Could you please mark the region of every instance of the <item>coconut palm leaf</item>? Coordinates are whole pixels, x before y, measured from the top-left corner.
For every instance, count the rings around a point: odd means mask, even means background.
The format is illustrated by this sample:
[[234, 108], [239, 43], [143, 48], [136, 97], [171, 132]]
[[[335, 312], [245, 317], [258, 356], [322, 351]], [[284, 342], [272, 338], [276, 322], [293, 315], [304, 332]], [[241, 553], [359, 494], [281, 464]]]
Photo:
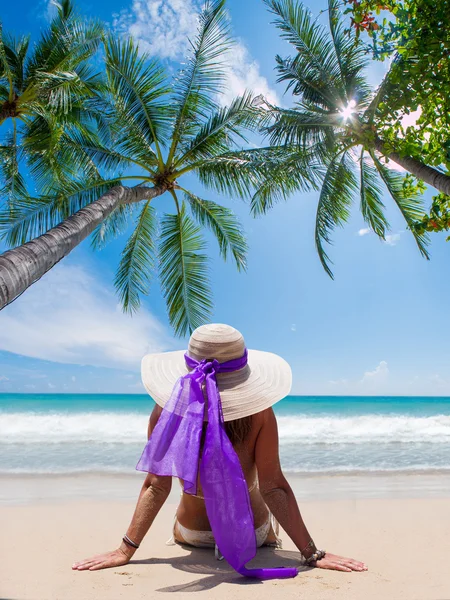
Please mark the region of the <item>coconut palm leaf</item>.
[[94, 91], [98, 91], [102, 86], [102, 81], [100, 77], [84, 64], [70, 72], [62, 71], [53, 71], [49, 73], [41, 72], [37, 73], [34, 79], [35, 85], [39, 87], [39, 94], [46, 95], [48, 108], [51, 110], [67, 113], [71, 110], [73, 104], [78, 102], [82, 99], [90, 96]]
[[248, 142], [244, 136], [245, 130], [255, 131], [259, 126], [261, 111], [252, 106], [253, 96], [249, 91], [241, 97], [236, 98], [229, 107], [223, 107], [214, 112], [202, 126], [193, 138], [189, 140], [183, 149], [183, 153], [178, 162], [183, 163], [187, 161], [192, 162], [210, 158], [227, 152], [231, 145], [235, 145], [239, 141]]
[[104, 29], [101, 23], [91, 20], [79, 19], [74, 10], [72, 2], [64, 1], [56, 5], [57, 13], [51, 22], [48, 30], [44, 31], [35, 45], [33, 54], [28, 61], [26, 73], [26, 85], [33, 85], [36, 75], [44, 73], [66, 72], [70, 75], [74, 68], [94, 54], [102, 40], [104, 33]]
[[89, 151], [93, 145], [100, 150], [102, 146], [95, 131], [81, 122], [73, 124], [67, 121], [63, 124], [57, 115], [51, 112], [43, 118], [39, 117], [34, 118], [27, 130], [24, 144], [28, 151], [28, 166], [38, 188], [44, 195], [52, 194], [53, 186], [64, 187], [67, 181], [75, 179], [81, 171], [84, 178], [92, 177], [94, 181], [102, 178], [97, 164], [98, 156]]
[[42, 195], [38, 198], [27, 196], [16, 201], [12, 209], [4, 208], [0, 213], [0, 237], [6, 241], [9, 246], [14, 247], [25, 243], [41, 235], [67, 218], [81, 208], [93, 202], [111, 188], [121, 184], [121, 179], [115, 178], [107, 180], [103, 179], [94, 180], [89, 177], [64, 182], [59, 188], [54, 188], [52, 194]]
[[364, 148], [361, 152], [359, 161], [360, 167], [360, 181], [361, 211], [364, 219], [369, 226], [380, 238], [384, 239], [386, 232], [389, 228], [389, 224], [384, 213], [385, 207], [382, 201], [382, 191], [377, 169], [366, 160]]
[[[208, 189], [215, 191], [220, 194], [224, 194], [245, 199], [251, 199], [255, 188], [257, 188], [261, 181], [261, 175], [258, 171], [258, 167], [252, 157], [238, 152], [229, 152], [222, 155], [209, 159], [203, 160], [195, 165], [195, 171], [201, 183]], [[264, 168], [259, 164], [259, 172]]]
[[198, 326], [208, 321], [211, 315], [212, 305], [209, 284], [207, 277], [207, 257], [203, 252], [205, 245], [199, 229], [188, 215], [183, 204], [178, 214], [165, 214], [161, 222], [161, 232], [159, 246], [159, 272], [164, 295], [167, 305], [170, 322], [177, 334], [181, 336], [189, 334]]
[[293, 88], [295, 94], [303, 93], [304, 100], [316, 102], [330, 109], [340, 107], [345, 99], [345, 93], [341, 88], [339, 64], [335, 52], [333, 43], [325, 29], [314, 20], [309, 10], [299, 2], [291, 0], [265, 0], [270, 10], [276, 17], [274, 23], [282, 31], [281, 36], [294, 46], [297, 51], [296, 56], [292, 59], [284, 59], [279, 56], [276, 57], [279, 81], [288, 81], [288, 88]]
[[140, 294], [148, 295], [151, 275], [154, 265], [155, 243], [157, 228], [156, 212], [148, 200], [144, 204], [136, 221], [135, 228], [126, 245], [122, 254], [115, 280], [115, 286], [125, 311], [134, 312], [140, 307]]
[[3, 184], [0, 190], [0, 200], [4, 198], [9, 206], [13, 204], [16, 200], [27, 196], [27, 192], [26, 183], [23, 176], [20, 172], [19, 167], [19, 163], [21, 159], [22, 150], [17, 137], [16, 125], [15, 124], [13, 132], [7, 135], [3, 145], [0, 146], [0, 180]]
[[155, 144], [156, 152], [162, 162], [161, 145], [167, 140], [172, 112], [167, 97], [170, 89], [167, 85], [163, 68], [157, 61], [149, 61], [147, 54], [139, 55], [138, 47], [131, 38], [124, 40], [117, 39], [110, 35], [105, 46], [106, 62], [106, 71], [111, 92], [114, 97], [114, 101], [143, 134], [149, 145]]
[[429, 243], [429, 237], [426, 233], [422, 234], [418, 233], [412, 225], [415, 222], [421, 220], [425, 212], [421, 196], [417, 193], [410, 193], [404, 186], [404, 177], [400, 174], [389, 168], [381, 162], [373, 151], [370, 154], [377, 170], [387, 189], [403, 216], [414, 237], [419, 250], [424, 257], [429, 259], [429, 254], [426, 247]]
[[275, 122], [264, 129], [270, 135], [270, 139], [272, 144], [278, 145], [282, 142], [288, 146], [293, 145], [301, 147], [307, 147], [325, 142], [328, 149], [333, 149], [336, 143], [336, 133], [343, 129], [343, 123], [338, 114], [334, 113], [326, 113], [320, 112], [314, 107], [310, 107], [304, 104], [300, 104], [297, 109], [278, 109], [274, 114]]
[[323, 167], [317, 157], [318, 150], [312, 145], [307, 153], [295, 146], [285, 147], [274, 147], [272, 162], [268, 166], [265, 176], [251, 199], [251, 211], [254, 216], [261, 216], [271, 209], [276, 202], [287, 200], [290, 196], [299, 191], [306, 192], [319, 189], [319, 185], [323, 174]]
[[361, 45], [357, 43], [356, 39], [346, 33], [342, 25], [339, 9], [339, 0], [328, 0], [328, 6], [329, 26], [335, 52], [339, 65], [339, 75], [342, 81], [342, 88], [345, 92], [347, 103], [355, 98], [361, 106], [363, 99], [367, 99], [371, 94], [372, 88], [369, 86], [364, 73], [369, 61], [368, 56]]
[[324, 243], [332, 243], [331, 234], [336, 226], [342, 226], [348, 219], [354, 194], [357, 188], [357, 183], [346, 151], [340, 155], [335, 156], [329, 163], [320, 194], [316, 216], [315, 241], [320, 260], [329, 277], [334, 278], [330, 267], [331, 261], [324, 248]]
[[229, 24], [225, 6], [225, 0], [207, 0], [200, 15], [197, 35], [192, 45], [191, 53], [185, 69], [180, 72], [174, 84], [174, 103], [176, 112], [172, 140], [169, 153], [169, 163], [174, 156], [180, 142], [186, 144], [191, 137], [195, 135], [199, 124], [206, 120], [211, 112], [217, 109], [217, 103], [213, 98], [222, 90], [225, 79], [225, 70], [224, 55], [230, 48]]
[[195, 218], [200, 225], [205, 226], [211, 230], [217, 239], [222, 257], [226, 260], [230, 252], [233, 257], [238, 270], [245, 270], [246, 266], [247, 244], [242, 227], [234, 213], [229, 209], [214, 202], [202, 199], [187, 190], [183, 189], [186, 198], [190, 205], [191, 210]]
[[[0, 77], [4, 77], [8, 80], [8, 73], [10, 85], [13, 81], [13, 86], [16, 92], [20, 92], [23, 88], [25, 73], [25, 65], [26, 57], [29, 47], [30, 36], [26, 36], [22, 37], [17, 40], [10, 35], [4, 35], [0, 43]], [[0, 38], [1, 36], [1, 22], [0, 24]], [[4, 69], [1, 75], [2, 64]]]
[[8, 45], [3, 32], [3, 27], [0, 21], [0, 79], [6, 83], [5, 89], [6, 89], [8, 93], [7, 98], [11, 101], [14, 95], [14, 78], [12, 70], [8, 58], [9, 50]]
[[91, 239], [91, 245], [94, 250], [102, 250], [112, 241], [124, 233], [129, 226], [130, 218], [135, 211], [135, 205], [121, 204], [109, 215], [93, 233]]
[[53, 196], [45, 197], [44, 196], [34, 197], [26, 196], [22, 198], [16, 198], [14, 203], [10, 206], [6, 205], [0, 211], [0, 238], [10, 247], [15, 247], [21, 245], [47, 231], [62, 220], [62, 214], [60, 204], [57, 198]]
[[96, 167], [107, 173], [120, 172], [127, 168], [136, 167], [143, 169], [147, 169], [154, 162], [154, 154], [152, 157], [152, 163], [149, 164], [149, 161], [143, 162], [121, 152], [120, 144], [115, 145], [114, 149], [105, 146], [98, 140], [98, 136], [94, 133], [88, 130], [84, 130], [80, 127], [74, 130], [64, 137], [63, 143], [67, 144], [67, 148], [72, 148], [78, 151], [82, 151], [86, 157], [92, 160]]

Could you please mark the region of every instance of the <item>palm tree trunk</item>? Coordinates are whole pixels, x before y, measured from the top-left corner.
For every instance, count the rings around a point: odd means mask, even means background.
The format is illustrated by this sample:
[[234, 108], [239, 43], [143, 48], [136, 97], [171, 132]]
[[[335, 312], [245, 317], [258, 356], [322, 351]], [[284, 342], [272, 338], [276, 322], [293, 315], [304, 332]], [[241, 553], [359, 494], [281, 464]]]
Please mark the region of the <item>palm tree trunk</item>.
[[385, 156], [398, 164], [413, 175], [446, 195], [450, 196], [450, 176], [447, 175], [434, 168], [429, 166], [414, 158], [407, 156], [401, 156], [395, 152], [391, 152], [387, 153], [385, 149], [383, 140], [376, 138], [375, 141], [375, 146], [378, 151]]
[[130, 188], [123, 186], [116, 186], [110, 190], [97, 200], [79, 211], [46, 233], [33, 240], [0, 255], [0, 310], [13, 301], [76, 247], [107, 217], [121, 204], [127, 204], [146, 199], [151, 199], [162, 194], [168, 189], [164, 186], [156, 186], [152, 188], [141, 186]]

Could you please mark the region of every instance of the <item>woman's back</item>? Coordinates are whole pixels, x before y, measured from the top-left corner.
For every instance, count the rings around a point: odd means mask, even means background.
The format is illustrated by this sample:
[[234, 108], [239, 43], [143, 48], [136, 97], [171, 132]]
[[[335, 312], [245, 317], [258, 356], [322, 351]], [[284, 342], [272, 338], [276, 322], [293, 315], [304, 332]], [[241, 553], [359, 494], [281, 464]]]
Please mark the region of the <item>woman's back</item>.
[[[268, 410], [251, 416], [248, 428], [244, 424], [245, 435], [243, 440], [239, 440], [239, 434], [235, 436], [228, 426], [228, 435], [234, 442], [233, 446], [239, 458], [246, 481], [249, 489], [255, 524], [256, 528], [260, 526], [267, 517], [267, 508], [258, 488], [258, 472], [255, 460], [256, 443], [265, 417], [265, 413], [273, 409]], [[200, 480], [198, 479], [196, 496], [183, 493], [177, 513], [177, 517], [180, 524], [187, 528], [202, 531], [211, 529], [206, 512]]]

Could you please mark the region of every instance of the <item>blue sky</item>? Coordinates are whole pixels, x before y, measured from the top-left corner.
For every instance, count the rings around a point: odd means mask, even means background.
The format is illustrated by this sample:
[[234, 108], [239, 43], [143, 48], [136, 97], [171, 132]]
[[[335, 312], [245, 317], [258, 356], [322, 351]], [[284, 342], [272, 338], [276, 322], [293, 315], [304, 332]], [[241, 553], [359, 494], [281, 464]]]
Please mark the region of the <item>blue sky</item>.
[[[450, 248], [442, 234], [433, 236], [429, 263], [421, 257], [397, 210], [386, 197], [392, 230], [387, 244], [379, 241], [366, 227], [356, 205], [347, 228], [335, 232], [332, 252], [335, 280], [331, 281], [322, 269], [314, 248], [314, 224], [317, 194], [298, 194], [285, 203], [277, 205], [265, 218], [251, 219], [246, 205], [237, 200], [204, 193], [193, 177], [189, 183], [194, 192], [232, 207], [245, 225], [250, 247], [248, 273], [240, 274], [220, 259], [213, 239], [208, 237], [215, 306], [213, 321], [232, 324], [243, 332], [249, 347], [277, 352], [290, 362], [294, 375], [294, 394], [387, 394], [450, 395], [450, 353], [446, 323], [450, 281], [448, 277], [448, 255]], [[126, 235], [100, 253], [91, 252], [88, 240], [0, 315], [0, 392], [143, 392], [139, 377], [140, 358], [147, 352], [185, 348], [186, 341], [173, 338], [156, 281], [139, 314], [131, 317], [121, 313], [111, 282]], [[108, 22], [119, 32], [132, 32], [147, 49], [174, 70], [186, 50], [185, 41], [195, 24], [196, 0], [79, 1], [80, 11]], [[228, 0], [237, 44], [230, 69], [229, 94], [237, 94], [247, 87], [287, 105], [283, 88], [275, 83], [274, 55], [290, 53], [287, 45], [281, 41], [261, 0]], [[35, 34], [45, 25], [50, 8], [45, 1], [18, 0], [13, 8], [1, 8], [4, 30]], [[373, 83], [379, 80], [383, 65], [371, 65], [369, 76]], [[162, 197], [154, 205], [164, 211], [169, 199]], [[313, 2], [313, 12], [317, 14], [324, 3]]]

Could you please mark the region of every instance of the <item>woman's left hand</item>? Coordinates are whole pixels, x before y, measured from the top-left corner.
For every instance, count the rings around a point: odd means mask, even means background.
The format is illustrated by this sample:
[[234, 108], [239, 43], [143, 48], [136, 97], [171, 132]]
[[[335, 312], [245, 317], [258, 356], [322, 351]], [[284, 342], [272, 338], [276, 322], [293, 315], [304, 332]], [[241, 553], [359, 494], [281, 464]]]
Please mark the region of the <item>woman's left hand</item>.
[[95, 556], [94, 557], [77, 562], [72, 565], [72, 569], [80, 571], [87, 570], [93, 571], [108, 568], [121, 566], [125, 565], [129, 562], [131, 557], [126, 554], [121, 548], [116, 549], [116, 550]]
[[355, 571], [366, 571], [368, 570], [367, 566], [363, 563], [359, 561], [349, 558], [347, 558], [326, 552], [325, 557], [315, 562], [314, 565], [318, 568], [342, 571], [348, 572]]

